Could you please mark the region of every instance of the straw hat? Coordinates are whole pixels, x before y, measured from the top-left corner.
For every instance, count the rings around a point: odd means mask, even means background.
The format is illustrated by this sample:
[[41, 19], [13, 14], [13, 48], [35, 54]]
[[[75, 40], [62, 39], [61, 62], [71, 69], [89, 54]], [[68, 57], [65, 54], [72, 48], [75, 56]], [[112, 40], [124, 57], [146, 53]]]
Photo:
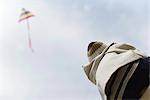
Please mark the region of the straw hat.
[[93, 59], [103, 52], [105, 48], [107, 48], [106, 44], [102, 43], [103, 42], [99, 42], [95, 41], [97, 42], [91, 42], [88, 46], [87, 50], [87, 54], [89, 61], [89, 63], [85, 65], [83, 65], [84, 70], [88, 78], [92, 83], [96, 84], [95, 73], [95, 69], [92, 69], [93, 67], [92, 68], [94, 61]]
[[107, 45], [101, 42], [99, 42], [95, 41], [97, 42], [92, 42], [88, 45], [87, 54], [89, 61], [91, 61], [97, 56], [102, 53], [102, 52], [107, 46]]

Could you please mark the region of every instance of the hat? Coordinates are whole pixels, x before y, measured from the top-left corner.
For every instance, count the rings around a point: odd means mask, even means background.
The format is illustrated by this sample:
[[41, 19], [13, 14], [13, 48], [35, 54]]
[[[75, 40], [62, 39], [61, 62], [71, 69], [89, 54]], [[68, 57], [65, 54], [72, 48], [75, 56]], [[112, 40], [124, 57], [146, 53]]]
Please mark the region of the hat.
[[102, 53], [102, 52], [107, 46], [107, 45], [101, 42], [99, 42], [95, 41], [97, 42], [92, 42], [88, 45], [87, 54], [89, 61], [91, 61], [97, 56]]

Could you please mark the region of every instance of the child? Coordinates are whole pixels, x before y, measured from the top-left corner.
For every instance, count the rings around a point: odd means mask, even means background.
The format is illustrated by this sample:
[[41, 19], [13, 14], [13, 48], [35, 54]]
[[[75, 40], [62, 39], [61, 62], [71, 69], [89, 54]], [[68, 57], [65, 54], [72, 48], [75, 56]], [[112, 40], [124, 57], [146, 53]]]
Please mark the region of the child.
[[150, 62], [150, 58], [145, 56], [138, 50], [134, 47], [128, 44], [123, 44], [113, 43], [108, 46], [105, 44], [101, 42], [91, 42], [88, 47], [87, 53], [89, 61], [89, 64], [83, 66], [85, 72], [89, 80], [93, 83], [98, 86], [99, 91], [101, 95], [104, 100], [109, 99], [107, 100], [126, 99], [140, 99], [145, 98], [141, 96], [145, 96], [144, 93], [147, 93], [149, 97], [146, 97], [146, 99], [150, 98], [150, 93], [145, 92], [146, 90], [148, 91], [149, 90], [148, 85], [149, 87], [149, 74]]

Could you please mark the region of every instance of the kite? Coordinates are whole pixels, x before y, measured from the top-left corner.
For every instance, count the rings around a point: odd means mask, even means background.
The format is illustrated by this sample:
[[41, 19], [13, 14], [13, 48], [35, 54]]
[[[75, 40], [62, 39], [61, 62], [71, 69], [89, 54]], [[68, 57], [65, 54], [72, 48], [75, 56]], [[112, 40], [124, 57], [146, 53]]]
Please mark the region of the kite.
[[19, 22], [26, 20], [27, 24], [28, 40], [28, 43], [29, 47], [33, 53], [32, 43], [30, 33], [30, 29], [29, 18], [33, 17], [34, 15], [29, 11], [24, 8], [22, 8], [22, 14], [21, 12]]

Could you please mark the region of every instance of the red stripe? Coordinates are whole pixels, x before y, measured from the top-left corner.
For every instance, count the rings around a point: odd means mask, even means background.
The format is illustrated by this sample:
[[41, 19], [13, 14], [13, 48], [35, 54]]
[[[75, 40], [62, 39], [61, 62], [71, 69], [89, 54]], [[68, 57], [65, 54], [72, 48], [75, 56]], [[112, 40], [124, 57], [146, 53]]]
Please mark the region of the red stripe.
[[30, 13], [32, 12], [27, 11], [23, 11], [25, 12], [22, 12], [20, 16], [22, 16]]

